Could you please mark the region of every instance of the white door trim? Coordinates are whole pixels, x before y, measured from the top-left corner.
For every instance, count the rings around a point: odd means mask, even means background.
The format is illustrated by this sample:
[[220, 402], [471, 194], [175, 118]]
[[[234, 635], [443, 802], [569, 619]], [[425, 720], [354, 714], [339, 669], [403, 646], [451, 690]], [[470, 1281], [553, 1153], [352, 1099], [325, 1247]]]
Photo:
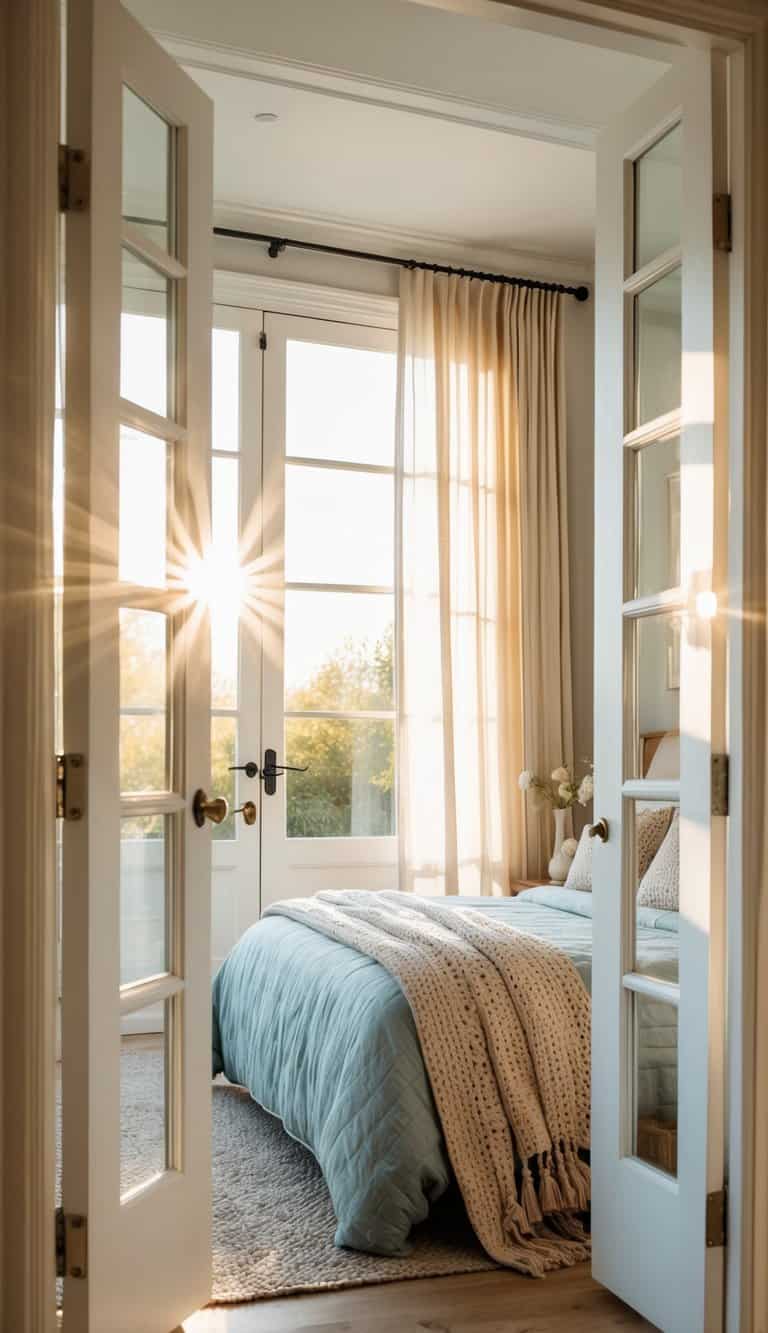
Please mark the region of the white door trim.
[[276, 277], [227, 271], [217, 269], [214, 273], [214, 305], [243, 307], [270, 313], [295, 315], [390, 329], [397, 329], [399, 299], [327, 286], [304, 283]]

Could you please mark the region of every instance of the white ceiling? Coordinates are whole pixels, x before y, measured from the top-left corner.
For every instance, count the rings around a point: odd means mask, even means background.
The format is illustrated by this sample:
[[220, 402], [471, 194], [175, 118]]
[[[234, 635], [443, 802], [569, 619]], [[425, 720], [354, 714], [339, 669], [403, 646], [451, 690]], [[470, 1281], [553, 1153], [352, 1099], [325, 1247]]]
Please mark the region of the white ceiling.
[[[215, 102], [216, 111], [215, 197], [230, 210], [251, 201], [270, 209], [289, 211], [308, 209], [315, 216], [352, 220], [371, 226], [449, 236], [486, 249], [514, 248], [547, 254], [562, 253], [586, 259], [591, 255], [595, 157], [588, 152], [411, 115], [406, 112], [360, 105], [285, 88], [260, 88], [247, 81], [205, 71], [193, 73]], [[252, 119], [254, 110], [276, 111], [280, 119], [273, 124], [258, 124]]]
[[[665, 67], [656, 60], [396, 0], [186, 0], [129, 0], [130, 7], [147, 26], [174, 39], [168, 43], [215, 103], [215, 192], [218, 217], [229, 222], [273, 214], [287, 234], [297, 234], [302, 219], [422, 238], [425, 248], [545, 255], [583, 263], [591, 261], [594, 226], [594, 132], [659, 78]], [[265, 111], [278, 114], [276, 123], [256, 123], [252, 117]]]

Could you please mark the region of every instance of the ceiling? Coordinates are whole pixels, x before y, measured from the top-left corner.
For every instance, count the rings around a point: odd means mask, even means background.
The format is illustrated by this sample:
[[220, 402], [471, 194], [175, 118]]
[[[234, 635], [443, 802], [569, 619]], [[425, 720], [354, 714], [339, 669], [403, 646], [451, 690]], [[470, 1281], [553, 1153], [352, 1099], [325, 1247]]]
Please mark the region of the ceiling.
[[[215, 192], [217, 220], [247, 226], [249, 217], [296, 235], [302, 221], [364, 230], [370, 248], [405, 237], [426, 251], [545, 256], [588, 265], [592, 258], [594, 226], [594, 140], [599, 129], [661, 76], [666, 66], [657, 60], [399, 0], [221, 0], [128, 0], [139, 20], [158, 33], [212, 99], [215, 107]], [[278, 116], [270, 123], [253, 120], [263, 112]]]

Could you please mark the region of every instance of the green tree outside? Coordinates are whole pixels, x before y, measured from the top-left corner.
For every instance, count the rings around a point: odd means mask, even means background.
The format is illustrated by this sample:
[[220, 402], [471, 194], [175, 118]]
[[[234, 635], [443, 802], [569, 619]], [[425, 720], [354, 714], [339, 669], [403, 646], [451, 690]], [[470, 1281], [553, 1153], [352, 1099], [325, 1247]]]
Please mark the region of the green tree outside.
[[[394, 721], [382, 719], [340, 719], [289, 719], [286, 724], [286, 764], [308, 769], [306, 773], [286, 773], [287, 837], [389, 836], [395, 832], [394, 787]], [[391, 626], [383, 637], [373, 645], [349, 638], [338, 652], [327, 659], [304, 686], [289, 693], [286, 704], [291, 711], [385, 711], [394, 708], [393, 633]], [[165, 783], [165, 721], [163, 712], [136, 714], [126, 711], [121, 719], [121, 786], [124, 791], [159, 790]], [[133, 705], [162, 708], [163, 684], [158, 697], [158, 657], [165, 644], [145, 619], [130, 618], [123, 622], [121, 638], [121, 695], [125, 710]], [[228, 770], [235, 762], [235, 718], [214, 715], [211, 722], [212, 791], [227, 797], [232, 809], [235, 795], [234, 774]], [[162, 837], [162, 819], [146, 821], [124, 821], [122, 837]], [[227, 839], [236, 836], [233, 815], [213, 830], [214, 837]]]

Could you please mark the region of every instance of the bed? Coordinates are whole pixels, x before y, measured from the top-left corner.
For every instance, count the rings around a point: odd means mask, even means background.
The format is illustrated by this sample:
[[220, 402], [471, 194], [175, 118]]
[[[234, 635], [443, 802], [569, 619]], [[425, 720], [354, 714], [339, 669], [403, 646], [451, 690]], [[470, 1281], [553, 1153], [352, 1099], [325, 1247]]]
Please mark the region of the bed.
[[[431, 1206], [450, 1186], [451, 1172], [411, 1013], [397, 981], [374, 960], [284, 916], [268, 916], [249, 929], [220, 968], [213, 985], [213, 1071], [248, 1089], [258, 1104], [281, 1120], [287, 1132], [314, 1153], [327, 1182], [337, 1220], [336, 1244], [387, 1256], [407, 1254], [412, 1226], [425, 1219]], [[448, 907], [469, 906], [548, 940], [568, 953], [588, 989], [591, 981], [591, 894], [557, 887], [538, 887], [504, 899], [456, 897], [443, 899]], [[676, 1027], [668, 1007], [644, 1001], [640, 1010], [638, 1114], [662, 1121], [676, 1102]], [[637, 945], [640, 969], [671, 980], [677, 977], [677, 913], [638, 910]]]

